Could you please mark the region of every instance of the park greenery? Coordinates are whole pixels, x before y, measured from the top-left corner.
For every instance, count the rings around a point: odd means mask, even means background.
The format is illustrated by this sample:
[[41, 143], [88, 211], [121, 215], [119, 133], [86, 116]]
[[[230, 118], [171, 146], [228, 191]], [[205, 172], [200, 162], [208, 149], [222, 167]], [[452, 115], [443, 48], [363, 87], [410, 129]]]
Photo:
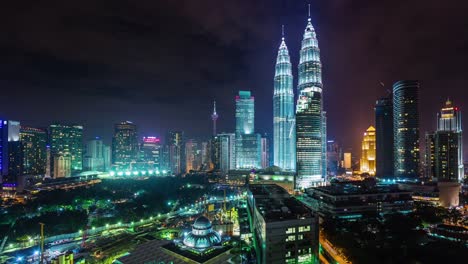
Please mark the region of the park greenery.
[[203, 196], [207, 190], [200, 188], [187, 188], [194, 184], [205, 184], [205, 178], [200, 176], [193, 177], [152, 177], [144, 179], [121, 179], [103, 180], [100, 184], [69, 190], [57, 190], [40, 192], [25, 204], [16, 204], [5, 209], [0, 214], [0, 230], [11, 239], [19, 242], [26, 237], [35, 237], [39, 235], [39, 223], [45, 223], [45, 236], [52, 236], [67, 233], [77, 232], [84, 229], [87, 225], [94, 226], [103, 226], [107, 224], [114, 224], [120, 222], [129, 222], [169, 212], [177, 200], [179, 206], [187, 205]]

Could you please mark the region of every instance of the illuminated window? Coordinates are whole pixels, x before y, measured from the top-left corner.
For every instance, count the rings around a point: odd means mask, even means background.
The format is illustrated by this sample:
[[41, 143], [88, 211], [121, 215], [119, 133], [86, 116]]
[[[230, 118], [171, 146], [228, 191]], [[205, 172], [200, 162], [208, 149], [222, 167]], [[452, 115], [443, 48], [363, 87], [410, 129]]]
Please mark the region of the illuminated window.
[[295, 228], [289, 228], [286, 230], [286, 234], [291, 234], [295, 233]]
[[294, 241], [296, 240], [295, 235], [291, 235], [287, 237], [285, 241], [287, 242]]

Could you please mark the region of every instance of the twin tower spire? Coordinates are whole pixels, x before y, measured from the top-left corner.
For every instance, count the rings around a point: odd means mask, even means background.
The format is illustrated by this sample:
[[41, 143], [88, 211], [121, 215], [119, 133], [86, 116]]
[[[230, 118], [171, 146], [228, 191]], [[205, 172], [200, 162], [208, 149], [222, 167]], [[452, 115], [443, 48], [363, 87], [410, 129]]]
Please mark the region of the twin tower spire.
[[326, 168], [326, 129], [325, 114], [322, 101], [322, 80], [320, 54], [316, 34], [311, 22], [309, 4], [309, 15], [301, 44], [298, 78], [296, 110], [295, 110], [292, 68], [291, 62], [284, 35], [284, 25], [282, 29], [282, 38], [276, 61], [274, 83], [273, 108], [274, 116], [273, 121], [274, 129], [273, 133], [274, 165], [280, 167], [283, 171], [297, 172], [296, 181], [296, 188], [300, 189], [310, 187], [325, 180]]

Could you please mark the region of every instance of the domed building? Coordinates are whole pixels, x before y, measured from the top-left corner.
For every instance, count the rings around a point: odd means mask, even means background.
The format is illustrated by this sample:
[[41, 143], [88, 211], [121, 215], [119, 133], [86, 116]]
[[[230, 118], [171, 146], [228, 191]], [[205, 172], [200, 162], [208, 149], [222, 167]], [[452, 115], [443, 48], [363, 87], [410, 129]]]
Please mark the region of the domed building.
[[221, 243], [221, 238], [220, 234], [212, 229], [212, 224], [210, 220], [204, 216], [200, 216], [196, 220], [192, 226], [192, 231], [186, 235], [183, 240], [183, 244], [188, 247], [190, 247], [199, 250], [203, 250], [212, 247]]

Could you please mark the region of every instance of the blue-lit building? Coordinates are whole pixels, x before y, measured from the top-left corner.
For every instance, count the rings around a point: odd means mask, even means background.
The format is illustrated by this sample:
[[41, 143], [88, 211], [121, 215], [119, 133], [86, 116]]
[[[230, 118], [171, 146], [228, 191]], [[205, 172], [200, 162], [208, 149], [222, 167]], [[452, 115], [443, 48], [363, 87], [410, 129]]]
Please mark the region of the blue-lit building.
[[274, 152], [273, 156], [274, 161], [273, 165], [277, 166], [286, 171], [295, 171], [296, 165], [296, 143], [294, 103], [293, 81], [292, 68], [289, 53], [283, 36], [279, 49], [275, 68], [273, 106], [273, 144]]
[[404, 80], [396, 82], [393, 86], [393, 118], [394, 140], [394, 173], [397, 178], [406, 178], [413, 179], [419, 177], [420, 148], [419, 143], [419, 113], [418, 109], [419, 95], [419, 89], [420, 85], [418, 81], [412, 80]]
[[236, 98], [236, 138], [235, 142], [236, 146], [236, 169], [242, 170], [245, 169], [261, 168], [261, 138], [260, 134], [255, 133], [254, 118], [255, 111], [254, 110], [254, 97], [252, 96], [250, 91], [239, 91], [239, 95]]
[[309, 18], [303, 37], [300, 54], [299, 72], [298, 95], [296, 110], [296, 148], [297, 162], [296, 169], [297, 173], [296, 182], [296, 188], [302, 189], [321, 184], [325, 180], [326, 170], [326, 116], [323, 110], [322, 89], [322, 67], [320, 59], [320, 52], [315, 31]]
[[20, 168], [22, 164], [21, 156], [22, 157], [20, 142], [19, 140], [20, 126], [20, 122], [16, 121], [6, 120], [0, 120], [0, 176], [0, 180], [7, 175], [16, 176], [22, 172]]

